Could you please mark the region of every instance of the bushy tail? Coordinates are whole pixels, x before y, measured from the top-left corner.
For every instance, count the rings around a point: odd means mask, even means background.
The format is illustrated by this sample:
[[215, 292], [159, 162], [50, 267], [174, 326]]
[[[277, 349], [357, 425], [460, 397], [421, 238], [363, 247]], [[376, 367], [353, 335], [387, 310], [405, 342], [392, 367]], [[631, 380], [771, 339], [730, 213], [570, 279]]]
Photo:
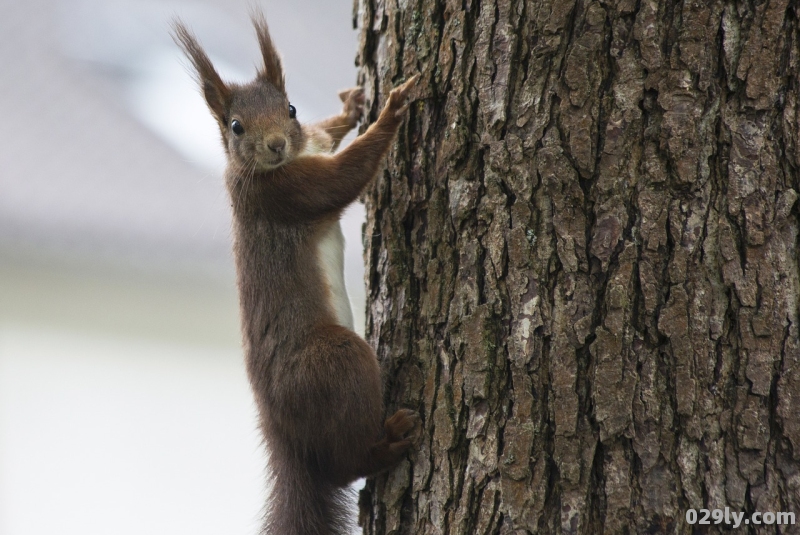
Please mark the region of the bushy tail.
[[312, 474], [304, 466], [293, 466], [295, 463], [272, 459], [273, 487], [268, 505], [264, 535], [351, 535], [353, 526], [351, 513], [355, 499], [354, 491], [349, 487], [337, 487]]

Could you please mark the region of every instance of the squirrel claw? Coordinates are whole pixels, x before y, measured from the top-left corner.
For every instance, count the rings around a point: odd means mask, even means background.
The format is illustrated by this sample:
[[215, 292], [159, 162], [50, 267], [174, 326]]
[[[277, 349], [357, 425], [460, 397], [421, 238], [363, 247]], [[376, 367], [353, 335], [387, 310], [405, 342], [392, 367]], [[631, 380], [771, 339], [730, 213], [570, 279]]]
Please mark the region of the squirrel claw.
[[399, 86], [391, 92], [400, 92], [401, 96], [406, 97], [407, 95], [416, 85], [421, 76], [419, 72], [410, 78], [400, 86]]
[[395, 112], [395, 117], [399, 118], [403, 116], [408, 110], [410, 103], [406, 103], [400, 108]]
[[359, 87], [354, 87], [340, 91], [338, 95], [344, 104], [343, 113], [346, 117], [351, 127], [355, 127], [362, 115], [365, 101], [366, 100], [363, 88]]
[[347, 103], [351, 99], [357, 102], [364, 102], [365, 98], [363, 87], [357, 86], [339, 91], [338, 95], [340, 99], [343, 103]]
[[420, 77], [420, 73], [417, 73], [401, 85], [395, 88], [390, 92], [387, 106], [393, 110], [395, 117], [401, 117], [408, 110], [410, 103], [410, 93], [415, 88]]

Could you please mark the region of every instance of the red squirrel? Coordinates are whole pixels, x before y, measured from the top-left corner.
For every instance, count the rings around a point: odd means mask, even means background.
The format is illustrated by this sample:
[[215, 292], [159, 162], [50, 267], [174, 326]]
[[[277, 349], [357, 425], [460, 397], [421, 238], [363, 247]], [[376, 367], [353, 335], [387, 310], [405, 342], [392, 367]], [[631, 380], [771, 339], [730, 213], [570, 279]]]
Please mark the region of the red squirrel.
[[348, 483], [384, 471], [398, 464], [412, 444], [408, 434], [418, 421], [417, 413], [403, 408], [383, 422], [381, 373], [374, 350], [353, 331], [349, 304], [341, 304], [341, 275], [324, 258], [326, 244], [341, 242], [340, 214], [376, 176], [410, 104], [410, 94], [420, 75], [416, 75], [391, 92], [377, 121], [340, 153], [332, 153], [346, 133], [355, 127], [363, 111], [364, 93], [359, 87], [342, 93], [343, 113], [311, 126], [300, 124], [286, 94], [282, 65], [262, 15], [252, 16], [263, 59], [255, 80], [247, 84], [224, 83], [192, 33], [179, 20], [173, 23], [173, 36], [190, 60], [208, 106], [219, 127], [227, 158], [225, 182], [232, 201], [235, 258], [246, 366], [259, 412], [260, 424], [268, 449], [273, 485], [263, 533], [270, 535], [330, 535], [348, 533]]

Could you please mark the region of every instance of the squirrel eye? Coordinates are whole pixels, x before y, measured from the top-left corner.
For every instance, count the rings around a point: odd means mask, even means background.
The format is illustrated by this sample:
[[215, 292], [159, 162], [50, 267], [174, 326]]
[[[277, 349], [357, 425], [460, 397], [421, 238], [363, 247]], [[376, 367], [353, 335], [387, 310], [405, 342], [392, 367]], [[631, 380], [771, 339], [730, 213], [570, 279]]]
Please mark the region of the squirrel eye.
[[244, 133], [244, 129], [238, 120], [233, 120], [231, 124], [231, 127], [234, 133], [238, 136], [238, 135], [242, 135]]
[[292, 105], [290, 103], [289, 108], [289, 116], [291, 119], [295, 119], [296, 115], [296, 108]]

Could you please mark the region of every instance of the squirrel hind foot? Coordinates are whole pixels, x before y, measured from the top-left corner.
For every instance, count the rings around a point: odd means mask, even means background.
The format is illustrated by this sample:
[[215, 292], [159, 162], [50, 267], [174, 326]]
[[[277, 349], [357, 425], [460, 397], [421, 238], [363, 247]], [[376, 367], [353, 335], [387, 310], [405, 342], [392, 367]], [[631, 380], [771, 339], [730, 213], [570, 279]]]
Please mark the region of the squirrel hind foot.
[[412, 410], [406, 409], [400, 409], [393, 415], [387, 419], [384, 425], [387, 439], [391, 442], [396, 442], [404, 439], [406, 434], [416, 426], [420, 419], [418, 413]]
[[414, 411], [403, 408], [387, 419], [384, 425], [386, 433], [385, 437], [370, 448], [370, 460], [366, 475], [373, 475], [389, 469], [398, 464], [413, 444], [413, 440], [406, 435], [415, 428], [420, 420], [419, 415]]

